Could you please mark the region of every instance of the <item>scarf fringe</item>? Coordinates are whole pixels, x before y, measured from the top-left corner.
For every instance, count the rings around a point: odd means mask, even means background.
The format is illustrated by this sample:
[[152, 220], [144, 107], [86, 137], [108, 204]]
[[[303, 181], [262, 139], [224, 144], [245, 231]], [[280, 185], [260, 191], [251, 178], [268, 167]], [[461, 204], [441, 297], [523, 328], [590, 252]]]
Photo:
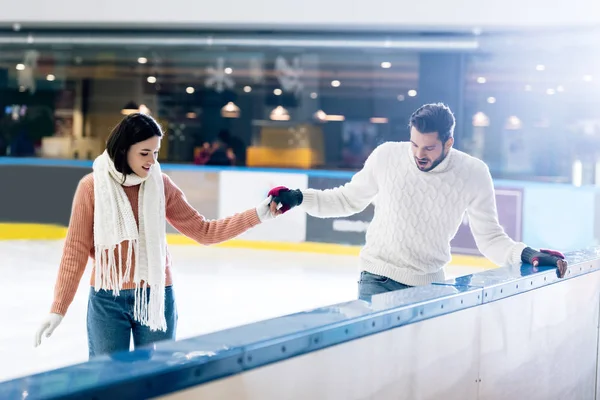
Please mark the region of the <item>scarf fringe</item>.
[[167, 325], [165, 315], [165, 310], [164, 297], [158, 287], [149, 288], [145, 281], [142, 285], [138, 284], [134, 292], [135, 296], [134, 319], [149, 327], [151, 331], [166, 331]]
[[[95, 271], [95, 291], [103, 290], [113, 291], [114, 296], [119, 296], [122, 289], [123, 283], [129, 282], [133, 259], [133, 255], [138, 253], [139, 245], [137, 240], [127, 240], [128, 247], [126, 263], [126, 270], [124, 275], [122, 268], [122, 244], [105, 246], [96, 246], [95, 251], [96, 266]], [[151, 287], [145, 282], [142, 284], [137, 282], [134, 291], [134, 319], [144, 325], [149, 327], [151, 331], [166, 331], [167, 327], [165, 315], [164, 290], [164, 285], [156, 284]], [[115, 252], [117, 252], [118, 257], [115, 257]]]
[[134, 239], [126, 241], [128, 248], [126, 262], [126, 269], [124, 274], [123, 271], [122, 256], [123, 246], [122, 242], [116, 245], [95, 245], [95, 282], [100, 282], [100, 284], [96, 284], [96, 290], [113, 290], [117, 297], [124, 283], [130, 282], [130, 278], [133, 261], [134, 247], [138, 248], [138, 240]]

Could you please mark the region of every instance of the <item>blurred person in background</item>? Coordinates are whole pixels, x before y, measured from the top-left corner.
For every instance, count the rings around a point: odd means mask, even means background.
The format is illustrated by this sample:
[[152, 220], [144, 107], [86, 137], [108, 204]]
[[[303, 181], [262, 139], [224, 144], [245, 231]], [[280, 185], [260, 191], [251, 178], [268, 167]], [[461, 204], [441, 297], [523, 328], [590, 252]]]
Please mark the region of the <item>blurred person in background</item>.
[[124, 118], [114, 129], [108, 139], [106, 149], [93, 163], [93, 172], [81, 179], [75, 193], [69, 225], [55, 287], [54, 300], [49, 314], [43, 321], [35, 335], [35, 346], [40, 345], [43, 335], [49, 337], [62, 321], [74, 297], [89, 257], [94, 260], [87, 314], [87, 331], [90, 357], [129, 349], [132, 334], [135, 347], [176, 338], [177, 312], [170, 267], [171, 261], [166, 240], [166, 225], [167, 221], [181, 233], [203, 245], [216, 244], [233, 238], [261, 223], [272, 219], [282, 212], [269, 208], [269, 196], [256, 207], [223, 219], [208, 221], [188, 203], [183, 193], [168, 176], [162, 173], [157, 159], [163, 133], [156, 121], [148, 115], [136, 113]]
[[228, 130], [223, 129], [219, 133], [216, 140], [211, 143], [204, 143], [201, 149], [196, 153], [195, 160], [195, 164], [200, 165], [227, 166], [232, 166], [237, 164], [238, 157], [236, 155], [236, 150], [240, 152], [240, 142], [243, 150], [243, 143], [238, 139], [233, 137]]
[[453, 148], [454, 115], [446, 104], [424, 104], [413, 113], [410, 119], [410, 142], [387, 142], [380, 145], [370, 154], [363, 167], [347, 184], [329, 190], [274, 188], [273, 202], [283, 212], [300, 205], [311, 216], [322, 218], [346, 217], [361, 212], [376, 198], [377, 202], [373, 219], [366, 233], [366, 242], [360, 253], [361, 273], [359, 283], [359, 298], [369, 302], [372, 295], [445, 280], [444, 268], [451, 260], [451, 243], [466, 213], [478, 248], [483, 255], [499, 266], [519, 266], [524, 263], [540, 266], [553, 266], [558, 268], [559, 277], [564, 277], [568, 265], [560, 252], [549, 250], [535, 250], [522, 243], [514, 242], [504, 231], [498, 220], [493, 181], [487, 165], [482, 161]]

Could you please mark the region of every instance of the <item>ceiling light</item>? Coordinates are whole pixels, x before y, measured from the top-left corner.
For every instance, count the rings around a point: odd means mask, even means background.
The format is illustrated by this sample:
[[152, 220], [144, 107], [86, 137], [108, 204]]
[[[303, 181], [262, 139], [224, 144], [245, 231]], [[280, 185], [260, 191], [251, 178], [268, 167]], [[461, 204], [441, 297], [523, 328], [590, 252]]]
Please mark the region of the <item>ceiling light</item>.
[[388, 123], [388, 118], [382, 117], [372, 117], [371, 119], [370, 117], [370, 122], [374, 124], [384, 124]]
[[539, 71], [544, 71], [546, 69], [545, 65], [539, 64], [536, 66], [536, 70]]
[[339, 87], [341, 84], [342, 83], [338, 80], [334, 80], [331, 82], [331, 86], [334, 87]]
[[143, 57], [139, 57], [137, 61], [138, 61], [139, 64], [146, 64], [148, 62], [147, 58]]
[[520, 119], [516, 116], [510, 116], [507, 120], [505, 124], [505, 129], [510, 130], [518, 130], [522, 128], [522, 123]]
[[281, 106], [278, 106], [272, 110], [270, 114], [270, 118], [271, 120], [280, 121], [287, 121], [291, 118], [288, 112], [285, 108]]
[[486, 78], [481, 76], [477, 78], [477, 82], [480, 84], [483, 84], [487, 82]]
[[225, 73], [226, 74], [232, 74], [233, 70], [232, 68], [228, 67], [227, 68], [226, 67], [224, 71]]
[[323, 122], [326, 121], [327, 117], [327, 115], [323, 110], [319, 110], [314, 114], [314, 118], [319, 121]]
[[152, 76], [148, 76], [147, 78], [147, 82], [150, 83], [156, 83], [157, 79], [156, 77]]
[[387, 62], [382, 62], [381, 64], [381, 68], [387, 69], [391, 68], [392, 65], [391, 62], [389, 62], [385, 61]]
[[49, 81], [54, 81], [56, 79], [55, 75], [51, 74], [48, 74], [46, 78]]
[[282, 90], [278, 88], [273, 91], [273, 92], [276, 96], [280, 96], [282, 94]]
[[496, 103], [496, 98], [494, 97], [489, 97], [488, 96], [487, 101], [489, 104], [493, 104]]
[[245, 86], [243, 89], [245, 93], [250, 93], [252, 90], [251, 86]]
[[488, 116], [485, 113], [481, 112], [477, 112], [472, 118], [472, 125], [476, 127], [487, 127], [490, 125], [490, 121]]
[[141, 104], [138, 109], [139, 113], [146, 114], [150, 115], [150, 110], [145, 104]]
[[195, 91], [194, 87], [190, 87], [192, 86], [186, 88], [186, 93], [191, 94], [193, 94]]
[[121, 110], [121, 114], [126, 115], [127, 115], [138, 112], [139, 111], [139, 107], [135, 102], [131, 101], [130, 100]]
[[409, 90], [407, 94], [409, 95], [407, 96], [413, 97], [417, 96], [417, 91], [415, 90]]
[[20, 71], [25, 70], [25, 65], [21, 63], [20, 63], [16, 65], [16, 69]]
[[227, 118], [238, 118], [240, 114], [240, 110], [238, 106], [234, 103], [233, 102], [229, 102], [221, 109], [221, 113], [222, 117]]

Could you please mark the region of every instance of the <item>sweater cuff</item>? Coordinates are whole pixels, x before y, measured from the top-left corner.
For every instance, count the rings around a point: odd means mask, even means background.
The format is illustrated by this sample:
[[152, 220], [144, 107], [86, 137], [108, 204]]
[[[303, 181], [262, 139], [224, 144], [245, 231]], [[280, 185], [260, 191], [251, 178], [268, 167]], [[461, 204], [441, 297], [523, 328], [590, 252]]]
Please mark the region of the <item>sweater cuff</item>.
[[256, 209], [251, 209], [246, 211], [244, 216], [246, 221], [249, 225], [251, 227], [261, 224], [261, 220], [258, 214], [258, 210], [255, 208]]
[[302, 190], [301, 192], [303, 196], [303, 200], [300, 206], [306, 210], [308, 210], [315, 209], [318, 205], [318, 201], [316, 191], [313, 189], [305, 189], [307, 190]]
[[525, 248], [527, 248], [527, 245], [523, 243], [516, 243], [513, 247], [510, 257], [509, 261], [511, 266], [521, 266], [522, 264], [522, 253]]
[[62, 303], [56, 302], [53, 302], [51, 308], [50, 313], [58, 314], [64, 317], [66, 314], [68, 307], [69, 306]]

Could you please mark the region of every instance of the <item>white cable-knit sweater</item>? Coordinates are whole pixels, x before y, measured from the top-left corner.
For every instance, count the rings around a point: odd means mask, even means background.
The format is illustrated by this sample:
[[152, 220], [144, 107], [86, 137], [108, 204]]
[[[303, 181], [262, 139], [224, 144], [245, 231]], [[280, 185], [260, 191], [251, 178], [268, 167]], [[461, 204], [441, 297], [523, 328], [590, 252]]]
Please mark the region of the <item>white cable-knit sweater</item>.
[[444, 280], [444, 268], [451, 260], [450, 242], [456, 234], [466, 212], [478, 247], [482, 254], [499, 266], [520, 265], [522, 250], [527, 246], [522, 243], [516, 243], [507, 236], [498, 221], [493, 184], [489, 170], [483, 161], [452, 148], [445, 160], [430, 172], [419, 171], [415, 163], [409, 142], [387, 142], [375, 149], [366, 161], [362, 170], [355, 174], [350, 182], [337, 188], [324, 190], [307, 189], [303, 191], [303, 209], [310, 215], [323, 218], [348, 216], [363, 211], [372, 201], [375, 205], [374, 217], [366, 232], [366, 243], [360, 253], [361, 268], [366, 271], [383, 276], [411, 286], [423, 285]]

